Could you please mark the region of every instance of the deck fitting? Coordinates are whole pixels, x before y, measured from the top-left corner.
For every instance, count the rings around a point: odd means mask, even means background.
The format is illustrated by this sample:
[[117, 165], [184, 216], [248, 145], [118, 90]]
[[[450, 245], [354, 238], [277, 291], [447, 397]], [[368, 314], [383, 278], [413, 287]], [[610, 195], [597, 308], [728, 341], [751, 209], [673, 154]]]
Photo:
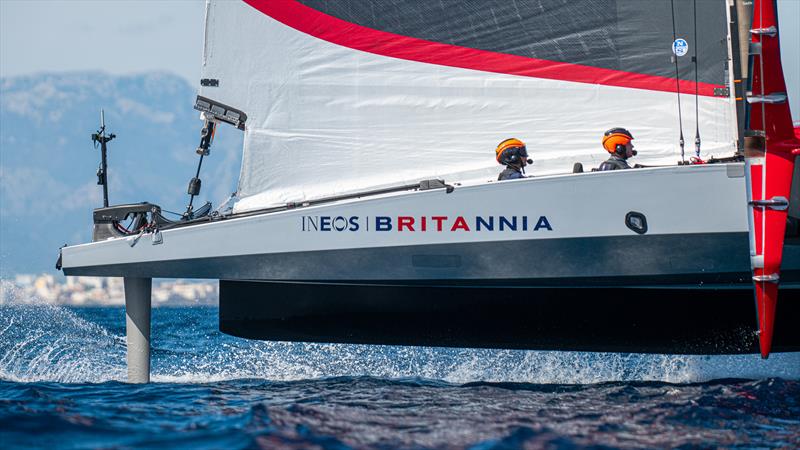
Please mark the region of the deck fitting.
[[774, 25], [769, 27], [763, 28], [758, 28], [752, 29], [751, 28], [750, 33], [754, 35], [766, 36], [773, 37], [777, 35], [777, 29]]
[[753, 93], [748, 91], [747, 96], [747, 102], [751, 104], [757, 104], [761, 103], [768, 104], [782, 104], [786, 102], [787, 98], [787, 94], [780, 92], [757, 96], [759, 95], [753, 95]]
[[758, 282], [763, 282], [778, 283], [780, 279], [779, 275], [777, 274], [770, 274], [766, 275], [756, 275], [752, 277], [753, 281]]
[[789, 201], [785, 197], [777, 196], [771, 199], [755, 200], [750, 201], [749, 204], [755, 207], [766, 208], [779, 211], [783, 211], [789, 208]]

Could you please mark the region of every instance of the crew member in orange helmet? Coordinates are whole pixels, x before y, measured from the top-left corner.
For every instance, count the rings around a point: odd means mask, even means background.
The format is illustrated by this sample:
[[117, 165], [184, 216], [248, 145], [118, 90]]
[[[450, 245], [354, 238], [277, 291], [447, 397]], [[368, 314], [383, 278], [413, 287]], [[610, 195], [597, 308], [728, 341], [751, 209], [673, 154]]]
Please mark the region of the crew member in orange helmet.
[[501, 142], [496, 149], [496, 159], [498, 163], [506, 166], [506, 169], [501, 172], [497, 181], [525, 178], [525, 172], [524, 167], [528, 164], [532, 164], [533, 160], [529, 159], [525, 144], [521, 140], [514, 138], [510, 138]]
[[604, 133], [602, 144], [605, 150], [611, 154], [610, 158], [602, 163], [597, 170], [601, 171], [627, 169], [632, 168], [627, 164], [627, 159], [638, 154], [637, 153], [632, 143], [633, 137], [629, 131], [623, 128], [612, 128]]

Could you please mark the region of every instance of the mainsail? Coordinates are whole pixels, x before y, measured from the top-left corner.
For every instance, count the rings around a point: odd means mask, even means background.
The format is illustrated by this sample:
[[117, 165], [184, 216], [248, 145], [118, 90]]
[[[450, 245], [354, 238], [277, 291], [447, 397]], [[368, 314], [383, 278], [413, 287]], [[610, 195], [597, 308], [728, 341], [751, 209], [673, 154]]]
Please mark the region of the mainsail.
[[499, 170], [492, 151], [500, 140], [513, 136], [526, 141], [535, 162], [529, 173], [540, 175], [569, 172], [576, 161], [594, 167], [605, 158], [599, 142], [604, 130], [621, 125], [633, 131], [641, 165], [674, 164], [681, 159], [679, 136], [686, 135], [685, 160], [693, 155], [696, 128], [702, 136], [701, 158], [731, 156], [738, 148], [735, 103], [729, 94], [732, 79], [727, 4], [726, 0], [570, 0], [492, 0], [449, 2], [378, 0], [247, 0], [240, 2], [208, 2], [202, 76], [209, 81], [199, 94], [245, 111], [248, 116], [236, 211], [246, 210], [439, 178], [451, 183], [494, 179]]

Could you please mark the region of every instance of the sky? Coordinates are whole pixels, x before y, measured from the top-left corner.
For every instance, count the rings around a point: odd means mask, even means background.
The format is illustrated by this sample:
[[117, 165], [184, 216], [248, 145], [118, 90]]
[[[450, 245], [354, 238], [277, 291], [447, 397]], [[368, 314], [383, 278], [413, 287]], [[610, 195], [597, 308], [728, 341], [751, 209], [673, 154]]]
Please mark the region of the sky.
[[784, 68], [784, 74], [790, 98], [790, 107], [792, 112], [792, 116], [795, 122], [800, 121], [800, 0], [778, 0], [778, 11], [779, 23], [781, 30], [780, 40], [782, 61]]
[[200, 77], [205, 7], [204, 0], [75, 0], [0, 0], [0, 76], [14, 76], [40, 72], [100, 70], [114, 74], [127, 74], [158, 70], [178, 74], [196, 86]]
[[[185, 78], [195, 86], [199, 78], [203, 36], [204, 0], [190, 0], [0, 0], [0, 76], [13, 76], [48, 71], [102, 70], [116, 75], [156, 70], [172, 72]], [[781, 39], [784, 65], [790, 92], [794, 120], [800, 119], [800, 0], [779, 0], [779, 14], [781, 18]]]

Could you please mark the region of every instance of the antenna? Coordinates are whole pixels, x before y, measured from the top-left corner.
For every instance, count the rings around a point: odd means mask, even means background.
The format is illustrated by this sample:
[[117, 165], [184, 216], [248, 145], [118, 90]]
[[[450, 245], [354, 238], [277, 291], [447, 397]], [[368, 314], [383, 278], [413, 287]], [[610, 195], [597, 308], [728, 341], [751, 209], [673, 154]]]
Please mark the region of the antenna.
[[113, 134], [106, 135], [105, 128], [104, 110], [100, 109], [100, 128], [97, 132], [92, 134], [91, 139], [96, 149], [99, 142], [101, 150], [101, 162], [97, 172], [98, 179], [97, 184], [103, 186], [103, 207], [108, 207], [109, 205], [108, 197], [107, 162], [107, 143], [114, 139], [117, 135]]

